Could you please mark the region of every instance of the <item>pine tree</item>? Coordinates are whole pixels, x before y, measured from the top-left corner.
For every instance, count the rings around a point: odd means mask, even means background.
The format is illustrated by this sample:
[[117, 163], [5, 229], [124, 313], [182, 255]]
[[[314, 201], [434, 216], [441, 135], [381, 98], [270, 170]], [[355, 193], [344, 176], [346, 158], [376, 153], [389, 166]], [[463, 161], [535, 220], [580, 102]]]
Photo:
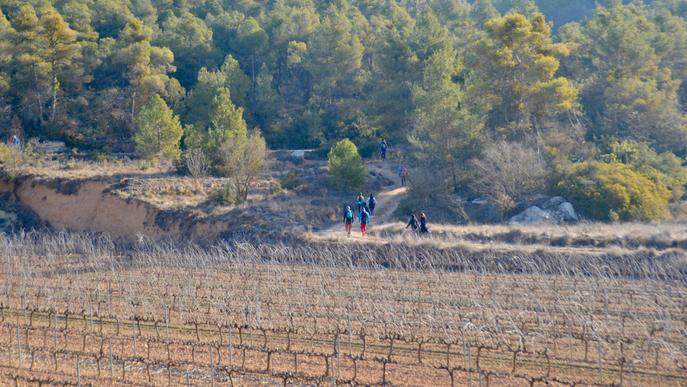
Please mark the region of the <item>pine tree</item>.
[[[428, 168], [449, 179], [453, 187], [457, 187], [458, 171], [465, 161], [478, 153], [478, 144], [482, 137], [483, 118], [472, 113], [465, 101], [465, 95], [460, 85], [454, 82], [454, 77], [459, 73], [460, 69], [454, 49], [448, 48], [437, 52], [429, 59], [424, 71], [422, 83], [413, 89], [413, 98], [415, 105], [415, 127], [410, 141], [418, 150], [416, 155]], [[440, 176], [436, 181], [443, 181]]]
[[134, 141], [138, 155], [146, 159], [152, 159], [158, 157], [163, 157], [176, 160], [180, 157], [179, 145], [183, 130], [178, 118], [159, 95], [155, 94], [147, 104], [143, 105], [137, 114], [135, 122], [136, 126], [136, 131], [134, 135]]
[[76, 31], [72, 30], [62, 17], [56, 10], [50, 8], [42, 14], [39, 21], [41, 28], [41, 41], [44, 42], [42, 57], [46, 64], [50, 80], [51, 109], [50, 120], [55, 122], [58, 106], [58, 96], [61, 85], [65, 84], [69, 80], [75, 82], [83, 75], [82, 68], [77, 62], [81, 53], [81, 49], [79, 45], [76, 41], [77, 35]]
[[520, 140], [535, 140], [538, 148], [540, 144], [540, 133], [543, 128], [544, 120], [559, 112], [571, 110], [577, 98], [577, 91], [566, 77], [556, 76], [560, 63], [557, 57], [569, 55], [569, 47], [565, 44], [553, 44], [550, 29], [542, 14], [536, 14], [531, 20], [520, 14], [510, 14], [486, 22], [486, 36], [474, 46], [474, 56], [470, 57], [468, 80], [471, 93], [475, 100], [482, 99], [491, 105], [488, 124], [498, 134], [502, 133], [513, 139]]
[[470, 12], [470, 16], [474, 23], [481, 28], [485, 25], [487, 21], [488, 21], [501, 15], [493, 4], [492, 0], [476, 0], [473, 4]]
[[643, 7], [618, 3], [611, 8], [600, 7], [584, 27], [584, 38], [578, 58], [581, 63], [590, 64], [580, 72], [585, 76], [582, 101], [594, 125], [590, 129], [591, 137], [611, 136], [650, 142], [654, 148], [660, 151], [687, 152], [687, 117], [680, 108], [678, 92], [681, 81], [673, 77], [670, 66], [674, 65], [679, 75], [679, 57], [672, 56], [662, 49], [662, 44], [672, 45], [669, 39], [663, 38], [659, 29], [648, 17]]

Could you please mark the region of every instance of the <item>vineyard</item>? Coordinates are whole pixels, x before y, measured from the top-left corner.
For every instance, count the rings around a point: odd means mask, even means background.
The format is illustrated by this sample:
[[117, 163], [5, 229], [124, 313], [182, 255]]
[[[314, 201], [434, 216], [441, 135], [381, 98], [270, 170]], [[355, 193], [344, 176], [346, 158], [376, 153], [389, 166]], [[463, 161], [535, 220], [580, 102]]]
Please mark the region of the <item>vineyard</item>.
[[459, 249], [435, 249], [391, 244], [376, 246], [284, 242], [277, 244], [232, 243], [206, 247], [180, 247], [142, 240], [132, 245], [104, 238], [77, 234], [20, 235], [0, 239], [0, 385], [184, 385], [447, 385], [499, 386], [504, 385], [645, 385], [678, 386], [687, 384], [687, 296], [685, 258], [678, 251], [660, 256], [572, 257], [540, 254], [467, 253]]

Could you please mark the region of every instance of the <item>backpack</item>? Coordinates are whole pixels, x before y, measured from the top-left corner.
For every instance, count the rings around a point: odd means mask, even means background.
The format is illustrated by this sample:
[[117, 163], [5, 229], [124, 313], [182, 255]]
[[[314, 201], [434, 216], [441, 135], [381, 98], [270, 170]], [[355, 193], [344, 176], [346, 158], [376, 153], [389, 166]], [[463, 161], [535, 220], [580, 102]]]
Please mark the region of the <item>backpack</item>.
[[361, 212], [360, 220], [361, 224], [365, 224], [369, 223], [369, 215], [366, 211], [362, 211], [364, 212]]
[[376, 198], [372, 197], [371, 197], [369, 201], [369, 205], [372, 207], [376, 206], [377, 200], [376, 202]]
[[350, 220], [349, 221], [353, 220], [353, 212], [351, 210], [348, 210], [345, 212], [345, 216], [346, 220]]

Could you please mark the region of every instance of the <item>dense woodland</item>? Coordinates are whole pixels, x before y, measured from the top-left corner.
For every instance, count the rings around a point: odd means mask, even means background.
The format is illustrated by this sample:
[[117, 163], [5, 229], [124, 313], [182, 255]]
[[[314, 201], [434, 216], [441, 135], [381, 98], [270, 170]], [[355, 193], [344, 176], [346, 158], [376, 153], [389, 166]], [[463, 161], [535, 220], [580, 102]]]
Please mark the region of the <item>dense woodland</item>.
[[[311, 0], [0, 0], [0, 126], [6, 134], [61, 140], [87, 151], [157, 153], [177, 159], [184, 150], [203, 150], [209, 159], [220, 157], [228, 140], [250, 137], [254, 148], [261, 148], [257, 128], [271, 148], [328, 148], [336, 141], [349, 137], [365, 157], [372, 154], [381, 137], [387, 139], [392, 149], [404, 149], [404, 157], [417, 168], [433, 170], [434, 183], [415, 179], [415, 192], [424, 197], [465, 192], [490, 195], [505, 213], [531, 192], [555, 191], [573, 198], [583, 207], [586, 199], [613, 203], [594, 216], [601, 219], [651, 219], [668, 217], [667, 203], [681, 200], [687, 178], [683, 166], [687, 148], [687, 0], [622, 1], [618, 0], [343, 0], [333, 1]], [[534, 182], [524, 186], [506, 182], [495, 188], [479, 179], [496, 179], [502, 162], [516, 167], [504, 173]], [[173, 147], [146, 147], [165, 136]], [[646, 208], [641, 204], [647, 197], [659, 202]], [[424, 184], [442, 192], [421, 192]], [[618, 189], [629, 180], [638, 184]], [[534, 167], [524, 172], [521, 163]], [[170, 128], [161, 136], [157, 128]], [[479, 178], [470, 173], [482, 170]]]

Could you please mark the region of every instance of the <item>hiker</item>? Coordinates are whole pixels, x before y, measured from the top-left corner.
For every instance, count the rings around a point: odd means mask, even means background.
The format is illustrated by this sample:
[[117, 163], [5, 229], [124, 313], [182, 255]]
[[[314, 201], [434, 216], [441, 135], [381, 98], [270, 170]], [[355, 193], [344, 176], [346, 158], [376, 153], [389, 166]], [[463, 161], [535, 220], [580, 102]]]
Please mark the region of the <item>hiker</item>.
[[343, 216], [343, 220], [345, 227], [346, 232], [349, 237], [350, 237], [354, 220], [354, 216], [350, 206], [346, 206], [346, 208], [344, 211]]
[[400, 175], [401, 181], [401, 185], [402, 187], [406, 186], [407, 182], [407, 179], [409, 175], [409, 173], [408, 169], [404, 166], [402, 166], [401, 169]]
[[362, 236], [364, 237], [366, 236], [367, 228], [368, 223], [369, 225], [370, 219], [370, 214], [367, 208], [368, 207], [363, 206], [359, 214], [360, 227]]
[[364, 197], [362, 193], [360, 193], [356, 200], [356, 202], [358, 213], [360, 213], [362, 208], [366, 205], [366, 202]]
[[420, 216], [420, 233], [423, 234], [428, 234], [429, 232], [427, 225], [427, 218], [425, 213], [423, 211]]
[[17, 135], [13, 135], [7, 140], [8, 145], [16, 147], [19, 147], [21, 144], [21, 142], [18, 136]]
[[374, 211], [377, 203], [376, 199], [372, 193], [370, 193], [367, 205], [368, 205], [370, 215], [372, 216], [374, 215]]
[[386, 158], [387, 148], [387, 144], [385, 139], [382, 139], [381, 143], [380, 144], [380, 156], [382, 160], [385, 160]]
[[418, 226], [418, 221], [414, 213], [411, 213], [406, 228], [406, 229], [410, 226], [413, 231], [417, 230]]

